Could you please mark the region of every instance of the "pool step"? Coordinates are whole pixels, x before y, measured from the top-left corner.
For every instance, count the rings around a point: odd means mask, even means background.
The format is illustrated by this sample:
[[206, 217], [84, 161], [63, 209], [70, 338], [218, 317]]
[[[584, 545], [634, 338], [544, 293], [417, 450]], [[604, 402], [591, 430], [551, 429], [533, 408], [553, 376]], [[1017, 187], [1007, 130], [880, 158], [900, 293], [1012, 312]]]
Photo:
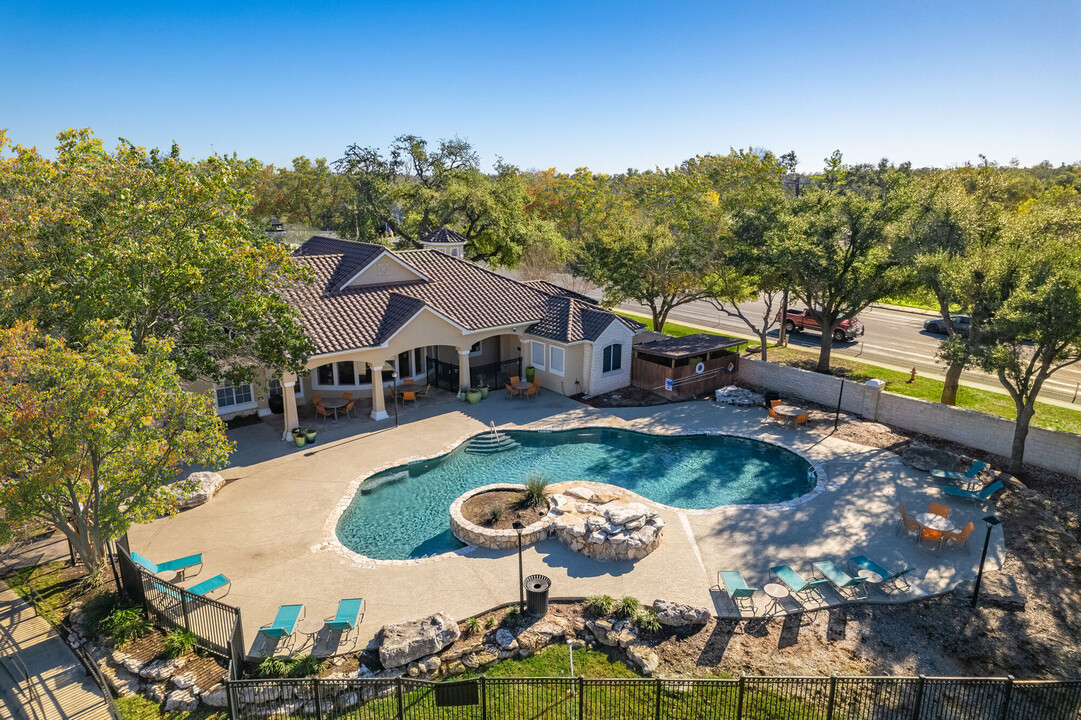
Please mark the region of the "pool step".
[[466, 452], [488, 454], [500, 452], [519, 447], [519, 443], [505, 434], [495, 434], [489, 433], [475, 438], [471, 440], [466, 448]]

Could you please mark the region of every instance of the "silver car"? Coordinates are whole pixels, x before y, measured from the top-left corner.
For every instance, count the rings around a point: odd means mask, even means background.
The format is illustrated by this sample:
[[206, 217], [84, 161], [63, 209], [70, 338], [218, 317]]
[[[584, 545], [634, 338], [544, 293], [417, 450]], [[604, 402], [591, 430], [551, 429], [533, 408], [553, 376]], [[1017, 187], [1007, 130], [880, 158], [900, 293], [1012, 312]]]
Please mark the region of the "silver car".
[[[956, 333], [967, 337], [969, 333], [971, 325], [971, 320], [970, 316], [964, 315], [951, 315], [951, 319]], [[929, 319], [924, 322], [924, 330], [930, 333], [937, 334], [947, 334], [947, 329], [943, 320], [939, 317]]]

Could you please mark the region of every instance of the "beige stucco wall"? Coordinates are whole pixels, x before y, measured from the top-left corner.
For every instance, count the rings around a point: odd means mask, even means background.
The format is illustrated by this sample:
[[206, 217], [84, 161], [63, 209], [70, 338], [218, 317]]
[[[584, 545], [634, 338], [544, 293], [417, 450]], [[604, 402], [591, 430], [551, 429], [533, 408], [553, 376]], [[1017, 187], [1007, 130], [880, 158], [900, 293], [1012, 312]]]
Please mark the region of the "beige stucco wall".
[[[634, 333], [620, 322], [612, 322], [592, 345], [592, 352], [588, 353], [583, 363], [585, 375], [588, 379], [588, 393], [594, 395], [605, 393], [628, 386], [630, 381], [632, 346]], [[622, 343], [622, 357], [620, 370], [606, 373], [603, 372], [603, 348], [613, 343]]]
[[[540, 378], [541, 387], [570, 396], [580, 392], [589, 392], [584, 388], [586, 376], [583, 372], [583, 357], [590, 352], [590, 343], [580, 343], [567, 345], [542, 338], [526, 335], [526, 340], [532, 342], [539, 342], [545, 344], [545, 362], [544, 369], [535, 366], [536, 376]], [[550, 368], [551, 346], [562, 348], [565, 354], [564, 361], [564, 371], [562, 376], [552, 372]], [[528, 349], [523, 355], [523, 369], [531, 364], [531, 354]]]
[[350, 285], [368, 285], [414, 281], [420, 278], [415, 271], [405, 268], [400, 262], [387, 258], [391, 256], [382, 255], [358, 276]]

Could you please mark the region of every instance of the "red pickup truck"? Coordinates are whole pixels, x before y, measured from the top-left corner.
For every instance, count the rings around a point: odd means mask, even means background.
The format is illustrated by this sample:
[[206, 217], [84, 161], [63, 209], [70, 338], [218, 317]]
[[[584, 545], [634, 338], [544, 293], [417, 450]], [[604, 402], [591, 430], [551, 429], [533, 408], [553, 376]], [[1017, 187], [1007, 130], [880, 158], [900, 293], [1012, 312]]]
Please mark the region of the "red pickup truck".
[[[805, 330], [821, 331], [821, 313], [807, 308], [800, 309], [790, 308], [787, 312], [786, 329], [788, 333]], [[843, 319], [833, 331], [833, 340], [839, 342], [854, 339], [864, 334], [864, 326], [857, 318]], [[779, 323], [782, 319], [782, 312], [778, 312], [776, 318]]]

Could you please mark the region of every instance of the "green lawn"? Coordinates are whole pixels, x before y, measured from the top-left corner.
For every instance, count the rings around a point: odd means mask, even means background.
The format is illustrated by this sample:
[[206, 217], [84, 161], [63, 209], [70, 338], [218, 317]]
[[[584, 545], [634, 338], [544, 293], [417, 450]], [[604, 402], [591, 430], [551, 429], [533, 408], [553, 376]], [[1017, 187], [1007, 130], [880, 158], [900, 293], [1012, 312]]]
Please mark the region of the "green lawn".
[[[860, 382], [875, 378], [887, 381], [886, 391], [935, 402], [939, 401], [944, 384], [942, 380], [920, 376], [912, 383], [908, 383], [909, 373], [844, 358], [834, 355], [832, 359], [832, 372]], [[1006, 394], [962, 385], [958, 392], [958, 407], [1010, 419], [1016, 418], [1013, 400]], [[1081, 434], [1081, 411], [1056, 405], [1037, 402], [1033, 424], [1047, 429]], [[817, 349], [785, 348], [770, 346], [768, 355], [769, 361], [813, 370], [817, 362]], [[664, 332], [676, 336], [703, 333], [731, 336], [726, 333], [694, 328], [673, 323], [665, 323]], [[648, 317], [623, 312], [627, 316], [644, 323], [652, 330], [652, 321]], [[759, 348], [760, 342], [749, 339], [747, 348]]]
[[[39, 614], [51, 624], [56, 625], [68, 614], [72, 600], [81, 595], [80, 573], [71, 570], [65, 561], [58, 561], [41, 566], [17, 569], [3, 579], [13, 591], [33, 606], [37, 600]], [[31, 589], [35, 595], [31, 600]]]

